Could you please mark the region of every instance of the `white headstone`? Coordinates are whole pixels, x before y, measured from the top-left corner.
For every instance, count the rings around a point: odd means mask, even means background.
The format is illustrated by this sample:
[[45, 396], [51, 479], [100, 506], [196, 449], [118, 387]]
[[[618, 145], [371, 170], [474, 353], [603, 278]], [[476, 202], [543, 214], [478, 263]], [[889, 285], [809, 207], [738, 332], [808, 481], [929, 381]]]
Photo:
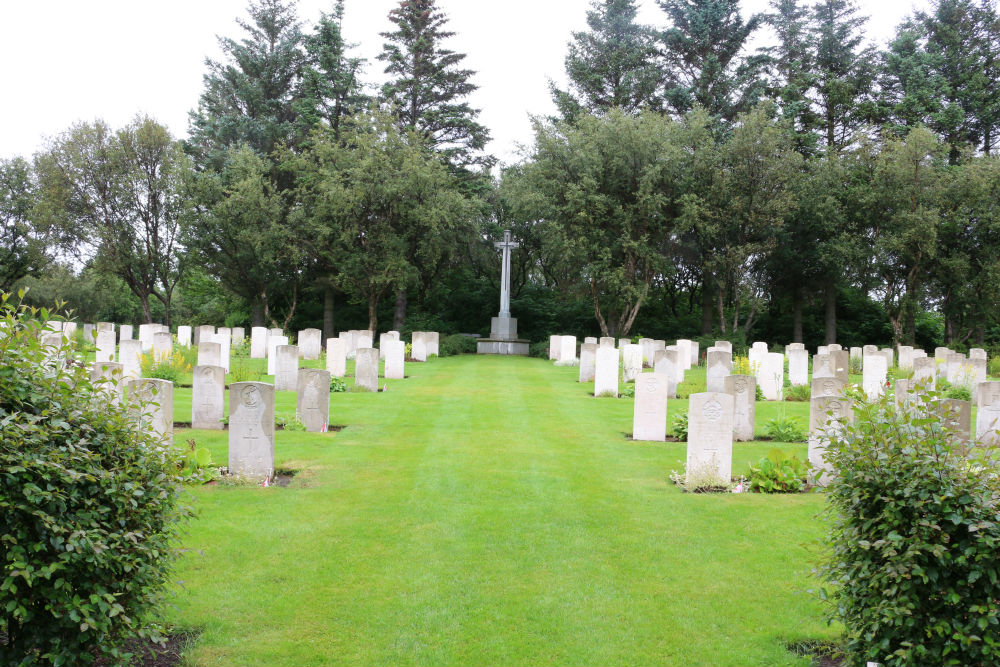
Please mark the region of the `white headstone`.
[[246, 337], [244, 327], [233, 327], [231, 333], [231, 343], [233, 346], [237, 346], [242, 345]]
[[900, 345], [897, 346], [898, 356], [898, 366], [902, 369], [910, 369], [913, 365], [913, 354], [914, 348], [911, 346]]
[[116, 405], [121, 402], [123, 391], [123, 373], [122, 364], [113, 362], [94, 362], [91, 372], [91, 383], [96, 392], [107, 399], [110, 403]]
[[411, 337], [411, 358], [416, 361], [425, 362], [427, 358], [427, 353], [426, 340], [423, 332], [412, 332]]
[[614, 348], [616, 346], [616, 342], [614, 337], [601, 337], [599, 340], [599, 347], [610, 347]]
[[732, 476], [732, 450], [734, 423], [734, 396], [717, 392], [693, 393], [689, 398], [687, 456], [686, 465], [686, 473], [689, 477], [694, 474], [701, 478], [705, 476], [717, 478], [718, 483], [728, 485]]
[[267, 340], [267, 360], [268, 375], [275, 375], [276, 371], [275, 364], [276, 347], [284, 345], [288, 345], [288, 338], [284, 336], [278, 336], [269, 334]]
[[562, 345], [562, 335], [550, 335], [549, 339], [548, 354], [549, 361], [557, 361], [561, 355]]
[[678, 362], [682, 370], [687, 371], [692, 365], [691, 361], [692, 357], [692, 341], [688, 339], [678, 339], [676, 342], [678, 353]]
[[830, 354], [816, 354], [813, 359], [813, 369], [812, 378], [836, 377], [834, 366], [834, 360]]
[[[166, 444], [172, 443], [173, 437], [173, 383], [166, 380], [143, 378], [129, 382], [129, 400], [133, 407], [133, 414], [139, 423]], [[140, 409], [139, 402], [143, 404]]]
[[640, 345], [628, 344], [623, 349], [623, 380], [626, 382], [634, 381], [638, 375], [642, 373], [642, 349]]
[[696, 367], [700, 365], [699, 354], [700, 356], [700, 343], [697, 341], [691, 341], [689, 346], [691, 367]]
[[607, 395], [617, 397], [618, 393], [618, 349], [608, 346], [600, 346], [596, 353], [596, 361], [594, 383], [594, 396], [600, 396]]
[[309, 368], [299, 369], [297, 380], [297, 412], [298, 418], [308, 432], [326, 432], [329, 424], [330, 396], [330, 388], [331, 374], [325, 370]]
[[768, 353], [762, 358], [761, 369], [758, 375], [762, 393], [765, 399], [771, 401], [782, 400], [783, 392], [784, 370], [784, 355], [781, 353]]
[[934, 390], [936, 385], [936, 360], [932, 357], [918, 357], [913, 360], [914, 373], [912, 377], [913, 384], [911, 385], [911, 389], [921, 386], [928, 390]]
[[[200, 429], [223, 430], [225, 388], [225, 380], [226, 372], [224, 368], [218, 365], [199, 365], [194, 368], [192, 379], [192, 428]], [[199, 343], [199, 352], [202, 346], [207, 343]]]
[[666, 377], [652, 373], [642, 373], [636, 378], [635, 387], [633, 418], [633, 439], [647, 441], [664, 441], [666, 434], [667, 402], [667, 389], [668, 381]]
[[216, 332], [214, 325], [200, 325], [194, 329], [194, 343], [199, 344], [205, 341], [212, 341]]
[[1000, 443], [1000, 382], [994, 381], [984, 381], [978, 384], [977, 397], [976, 440], [983, 445], [994, 447]]
[[211, 340], [219, 344], [220, 348], [219, 356], [220, 364], [228, 373], [230, 369], [231, 343], [232, 345], [231, 333], [227, 330], [220, 329], [212, 337], [203, 337], [203, 340]]
[[161, 363], [170, 359], [172, 352], [173, 339], [170, 333], [161, 332], [153, 333], [153, 358], [155, 363]]
[[425, 343], [428, 357], [433, 356], [439, 356], [439, 341], [440, 339], [439, 332], [432, 331], [430, 332], [425, 332]]
[[142, 375], [140, 358], [142, 345], [140, 341], [136, 340], [123, 340], [119, 347], [119, 360], [122, 365], [123, 377], [126, 380], [132, 380], [139, 379]]
[[252, 327], [251, 331], [250, 358], [259, 359], [267, 357], [267, 346], [268, 330], [264, 327]]
[[[119, 327], [119, 343], [123, 340], [131, 340], [133, 337], [133, 326], [129, 324], [124, 324]], [[72, 336], [68, 331], [69, 327], [68, 326], [64, 329], [64, 333], [68, 336]], [[66, 323], [66, 325], [72, 324], [72, 327], [75, 332], [75, 323]]]
[[355, 382], [356, 387], [369, 391], [374, 392], [378, 391], [378, 373], [379, 365], [378, 350], [373, 348], [360, 348], [356, 351]]
[[566, 364], [573, 364], [576, 360], [576, 352], [577, 340], [575, 335], [565, 335], [561, 337], [561, 342], [559, 356], [557, 361]]
[[732, 344], [730, 341], [722, 340], [718, 340], [714, 342], [714, 347], [725, 350], [732, 353]]
[[319, 329], [312, 328], [301, 330], [298, 335], [298, 346], [300, 349], [301, 358], [307, 360], [314, 360], [319, 359], [322, 349], [322, 333]]
[[808, 457], [816, 472], [819, 484], [829, 483], [831, 467], [824, 459], [828, 437], [838, 432], [842, 428], [842, 424], [849, 423], [853, 415], [850, 400], [842, 396], [827, 396], [814, 394], [811, 399], [810, 406], [810, 420], [808, 446]]
[[886, 360], [882, 354], [863, 357], [863, 378], [862, 387], [869, 401], [875, 400], [880, 397], [885, 393], [885, 385], [887, 378], [887, 371]]
[[326, 366], [332, 377], [343, 378], [346, 374], [346, 361], [347, 357], [346, 342], [343, 338], [328, 338], [326, 352]]
[[809, 353], [804, 349], [793, 349], [787, 351], [788, 361], [789, 379], [791, 386], [799, 386], [808, 385], [809, 381], [809, 371], [808, 367], [809, 357]]
[[387, 379], [403, 379], [405, 374], [405, 342], [398, 340], [389, 339], [381, 341], [383, 348], [379, 348], [380, 355], [384, 352], [385, 356], [384, 369], [384, 377]]
[[275, 348], [275, 381], [274, 385], [275, 391], [296, 391], [298, 384], [298, 377], [299, 351], [298, 346], [288, 345], [280, 345]]
[[[96, 361], [101, 362], [113, 362], [115, 358], [116, 337], [114, 331], [98, 331], [96, 338]], [[61, 341], [61, 334], [57, 334], [58, 337]]]
[[731, 374], [732, 360], [731, 353], [723, 350], [716, 350], [710, 349], [707, 353], [706, 385], [709, 392], [724, 392], [724, 384], [725, 378]]
[[204, 340], [198, 344], [197, 351], [197, 365], [209, 367], [221, 367], [221, 345], [217, 343]]
[[273, 476], [275, 464], [274, 409], [274, 385], [258, 382], [237, 382], [230, 385], [229, 418], [229, 445], [228, 468], [230, 474], [257, 479], [269, 479]]
[[736, 441], [747, 442], [754, 440], [755, 423], [756, 379], [753, 375], [730, 375], [724, 379], [724, 393], [732, 395], [734, 400], [733, 436]]
[[579, 372], [578, 381], [582, 383], [585, 382], [593, 382], [596, 369], [596, 360], [597, 344], [593, 343], [585, 343], [581, 345], [579, 367]]
[[192, 328], [187, 325], [180, 325], [177, 329], [177, 339], [178, 345], [185, 347], [190, 347], [192, 342]]

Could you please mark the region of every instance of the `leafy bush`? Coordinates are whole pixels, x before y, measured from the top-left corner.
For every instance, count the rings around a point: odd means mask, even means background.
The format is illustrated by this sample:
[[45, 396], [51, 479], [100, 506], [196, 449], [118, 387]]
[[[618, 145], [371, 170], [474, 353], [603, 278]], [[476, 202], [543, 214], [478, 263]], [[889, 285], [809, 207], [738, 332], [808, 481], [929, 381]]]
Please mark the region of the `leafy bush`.
[[535, 343], [533, 343], [529, 346], [529, 355], [532, 357], [542, 358], [547, 360], [549, 358], [548, 349], [549, 343], [547, 340]]
[[989, 376], [996, 378], [1000, 378], [1000, 356], [991, 356], [988, 363], [988, 372]]
[[330, 387], [331, 393], [342, 393], [347, 391], [347, 385], [344, 379], [339, 377], [331, 377], [331, 382]]
[[181, 460], [180, 465], [182, 475], [188, 483], [204, 483], [218, 476], [217, 471], [212, 460], [210, 451], [204, 447], [198, 447], [194, 439], [188, 439], [186, 447], [179, 447]]
[[671, 434], [679, 440], [686, 442], [688, 438], [689, 429], [688, 414], [686, 411], [675, 416], [671, 424]]
[[730, 480], [723, 479], [718, 475], [718, 460], [714, 456], [708, 461], [701, 461], [691, 469], [686, 469], [684, 475], [673, 472], [670, 478], [673, 483], [681, 487], [685, 492], [696, 493], [717, 493], [729, 491], [730, 485]]
[[280, 414], [275, 416], [275, 424], [287, 431], [305, 431], [306, 429], [305, 425], [300, 421], [296, 415], [282, 415]]
[[806, 432], [799, 420], [793, 417], [782, 416], [771, 419], [766, 422], [765, 429], [767, 436], [775, 441], [782, 442], [801, 442], [806, 440]]
[[177, 383], [186, 375], [191, 373], [192, 366], [181, 351], [175, 350], [170, 356], [159, 360], [154, 360], [152, 353], [140, 355], [140, 365], [143, 377], [161, 379]]
[[808, 462], [803, 462], [794, 456], [790, 456], [777, 449], [771, 449], [768, 454], [760, 460], [756, 466], [750, 465], [750, 490], [759, 493], [790, 493], [802, 491], [807, 483], [810, 466]]
[[731, 374], [736, 375], [755, 375], [759, 369], [759, 363], [751, 363], [747, 356], [735, 356], [731, 368]]
[[945, 397], [951, 399], [955, 399], [967, 401], [971, 401], [971, 391], [967, 386], [961, 385], [954, 385], [949, 387], [945, 393]]
[[912, 367], [902, 367], [894, 365], [887, 370], [887, 378], [892, 379], [905, 379], [912, 378], [914, 374], [914, 371]]
[[863, 357], [854, 356], [849, 358], [849, 371], [848, 371], [850, 375], [861, 375], [863, 372]]
[[762, 389], [759, 383], [755, 383], [755, 401], [764, 401], [765, 399]]
[[32, 318], [51, 319], [47, 310], [30, 310], [3, 293], [0, 298], [0, 366], [0, 571], [0, 661], [1, 665], [90, 664], [97, 655], [116, 665], [126, 660], [122, 646], [131, 637], [159, 638], [159, 628], [149, 624], [169, 577], [169, 567], [177, 555], [176, 540], [179, 520], [189, 513], [179, 502], [180, 467], [174, 449], [129, 421], [127, 408], [96, 399], [85, 366], [62, 364], [58, 358], [46, 358]]
[[800, 402], [809, 401], [811, 397], [811, 390], [809, 385], [788, 385], [784, 391], [784, 401]]
[[848, 665], [876, 661], [885, 665], [1000, 665], [1000, 475], [988, 448], [967, 448], [962, 437], [939, 412], [940, 393], [926, 393], [912, 409], [897, 411], [888, 397], [870, 403], [856, 398], [856, 419], [830, 438], [825, 456], [834, 474], [827, 492], [830, 530], [826, 539], [829, 557], [818, 572], [825, 583], [820, 595], [831, 602], [830, 615], [845, 625], [844, 649]]
[[439, 356], [452, 356], [462, 354], [475, 354], [477, 350], [477, 343], [475, 338], [458, 334], [454, 334], [441, 339], [439, 347]]
[[619, 398], [634, 398], [635, 392], [635, 386], [634, 382], [630, 382], [624, 384], [618, 395]]
[[259, 365], [255, 370], [254, 363], [247, 357], [242, 356], [231, 359], [228, 382], [232, 383], [250, 381], [261, 381], [265, 374], [260, 370]]

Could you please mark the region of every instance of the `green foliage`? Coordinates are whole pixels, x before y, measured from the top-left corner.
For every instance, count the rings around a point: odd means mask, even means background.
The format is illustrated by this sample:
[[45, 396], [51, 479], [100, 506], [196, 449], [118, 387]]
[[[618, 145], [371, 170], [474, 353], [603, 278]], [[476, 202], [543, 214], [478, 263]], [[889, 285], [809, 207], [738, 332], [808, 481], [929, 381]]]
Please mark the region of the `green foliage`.
[[205, 447], [198, 447], [195, 440], [189, 439], [186, 446], [179, 447], [180, 464], [181, 474], [187, 483], [203, 483], [218, 477], [218, 470], [211, 467], [216, 464], [213, 463], [210, 450]]
[[331, 393], [342, 393], [347, 391], [347, 385], [344, 379], [339, 377], [331, 377], [330, 386]]
[[0, 343], [0, 512], [5, 517], [0, 527], [0, 636], [0, 663], [7, 665], [90, 664], [98, 655], [117, 665], [125, 660], [123, 646], [132, 636], [159, 638], [158, 628], [150, 623], [161, 600], [177, 550], [178, 523], [188, 512], [179, 502], [180, 468], [171, 447], [133, 425], [125, 407], [94, 399], [87, 369], [77, 364], [64, 365], [57, 356], [47, 356], [39, 343], [37, 319], [52, 319], [46, 310], [28, 310], [3, 293], [0, 297], [0, 327], [6, 332]]
[[863, 372], [863, 358], [855, 356], [849, 358], [849, 375], [861, 375]]
[[968, 401], [972, 400], [971, 392], [968, 386], [960, 385], [954, 385], [949, 387], [948, 387], [944, 394], [945, 398]]
[[747, 356], [734, 356], [730, 374], [737, 375], [747, 375], [756, 376], [756, 374], [759, 370], [759, 363], [754, 363], [752, 364]]
[[803, 462], [794, 456], [790, 456], [778, 449], [773, 449], [755, 465], [750, 465], [750, 491], [761, 493], [792, 493], [801, 491], [806, 487], [810, 466], [808, 462]]
[[184, 353], [175, 349], [169, 357], [155, 359], [152, 352], [140, 355], [140, 365], [143, 377], [167, 380], [178, 384], [182, 378], [191, 373], [192, 367]]
[[670, 430], [671, 434], [679, 440], [685, 442], [688, 440], [689, 428], [688, 413], [685, 411], [676, 415], [672, 421]]
[[988, 372], [989, 376], [996, 378], [1000, 377], [1000, 355], [994, 355], [989, 359], [988, 366]]
[[762, 389], [759, 383], [755, 383], [755, 401], [764, 401], [765, 399]]
[[252, 381], [261, 381], [265, 375], [260, 371], [258, 366], [251, 361], [248, 356], [239, 356], [231, 358], [229, 371], [227, 381], [230, 383]]
[[548, 351], [549, 343], [547, 340], [533, 343], [529, 346], [529, 355], [533, 357], [549, 360], [549, 353]]
[[809, 385], [789, 385], [784, 390], [784, 401], [800, 402], [809, 401], [811, 397], [811, 389]]
[[634, 382], [629, 382], [624, 384], [618, 394], [618, 398], [634, 398], [635, 394], [635, 386]]
[[771, 440], [781, 442], [804, 442], [807, 434], [805, 429], [797, 418], [785, 416], [780, 416], [767, 421], [765, 425], [765, 431], [767, 435]]
[[298, 419], [297, 415], [289, 415], [279, 414], [275, 416], [275, 422], [276, 426], [280, 427], [287, 431], [305, 431], [306, 429], [305, 425]]
[[827, 492], [829, 513], [828, 558], [818, 572], [824, 582], [823, 597], [831, 602], [830, 614], [846, 628], [843, 645], [848, 665], [876, 661], [888, 667], [908, 665], [988, 665], [1000, 662], [1000, 576], [1000, 479], [989, 450], [967, 446], [960, 433], [940, 414], [939, 395], [929, 392], [915, 409], [898, 410], [887, 396], [875, 402], [856, 401], [856, 417], [827, 443], [826, 457], [834, 475]]
[[439, 346], [439, 356], [443, 357], [461, 354], [475, 354], [477, 350], [476, 338], [455, 334], [441, 339]]

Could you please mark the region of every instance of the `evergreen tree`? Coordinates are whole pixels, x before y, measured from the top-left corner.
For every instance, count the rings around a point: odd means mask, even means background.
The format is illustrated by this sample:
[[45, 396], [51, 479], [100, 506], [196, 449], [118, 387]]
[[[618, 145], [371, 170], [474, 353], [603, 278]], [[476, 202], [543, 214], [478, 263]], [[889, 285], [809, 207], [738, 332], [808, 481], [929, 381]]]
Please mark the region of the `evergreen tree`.
[[807, 7], [798, 0], [772, 0], [771, 5], [773, 12], [768, 19], [777, 36], [778, 44], [767, 51], [771, 61], [772, 76], [770, 85], [771, 95], [780, 105], [781, 115], [789, 121], [793, 130], [799, 150], [805, 154], [811, 154], [817, 142], [815, 132], [817, 120], [809, 94], [816, 82], [815, 67], [815, 49], [809, 37], [809, 12]]
[[762, 94], [765, 86], [763, 78], [766, 56], [759, 54], [748, 56], [744, 53], [749, 38], [762, 24], [764, 16], [757, 13], [744, 22], [739, 10], [739, 0], [656, 0], [668, 17], [671, 25], [660, 34], [665, 64], [665, 100], [669, 108], [680, 115], [698, 105], [704, 107], [716, 121], [728, 124], [741, 112], [749, 110]]
[[835, 151], [840, 151], [851, 142], [855, 134], [867, 121], [872, 109], [869, 97], [875, 78], [875, 51], [870, 47], [863, 47], [863, 31], [867, 18], [859, 15], [853, 0], [822, 0], [813, 7], [811, 19], [810, 37], [816, 45], [815, 62], [815, 93], [813, 97], [819, 125], [825, 145]]
[[378, 58], [386, 63], [385, 73], [393, 77], [382, 87], [382, 96], [392, 107], [402, 129], [421, 133], [430, 147], [444, 155], [453, 166], [464, 168], [492, 165], [493, 158], [482, 153], [489, 138], [488, 130], [476, 120], [479, 111], [472, 108], [466, 98], [478, 88], [470, 80], [475, 72], [458, 67], [466, 56], [444, 48], [442, 42], [455, 34], [443, 29], [448, 18], [436, 7], [435, 0], [401, 0], [398, 7], [390, 12], [389, 19], [396, 27], [395, 31], [381, 34], [386, 41]]
[[204, 78], [205, 87], [196, 110], [191, 112], [188, 147], [199, 165], [220, 168], [225, 161], [228, 147], [247, 144], [260, 156], [267, 156], [281, 143], [294, 143], [296, 131], [296, 97], [303, 66], [302, 36], [294, 5], [286, 0], [253, 0], [247, 9], [251, 20], [237, 20], [245, 34], [244, 39], [218, 38], [225, 57], [223, 61], [206, 60], [209, 71]]
[[593, 0], [587, 15], [588, 32], [574, 32], [565, 61], [565, 70], [570, 83], [568, 91], [560, 90], [550, 83], [553, 98], [562, 117], [571, 121], [582, 112], [601, 114], [616, 106], [629, 113], [637, 113], [641, 108], [658, 106], [657, 93], [661, 78], [653, 32], [651, 28], [636, 23], [637, 8], [634, 0]]

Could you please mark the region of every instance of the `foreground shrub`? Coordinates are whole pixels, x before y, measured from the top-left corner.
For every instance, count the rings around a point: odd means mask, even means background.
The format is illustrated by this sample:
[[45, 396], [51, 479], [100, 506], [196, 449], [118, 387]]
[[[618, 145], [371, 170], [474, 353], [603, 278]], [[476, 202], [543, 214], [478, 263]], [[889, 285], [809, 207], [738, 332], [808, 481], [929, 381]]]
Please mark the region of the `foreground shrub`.
[[439, 345], [439, 356], [443, 357], [464, 354], [475, 354], [477, 350], [477, 346], [476, 339], [469, 336], [464, 336], [459, 334], [455, 334], [442, 338]]
[[784, 400], [792, 402], [802, 402], [809, 401], [811, 397], [811, 389], [809, 385], [790, 385], [784, 388]]
[[888, 397], [869, 404], [856, 398], [859, 408], [853, 425], [846, 426], [828, 445], [826, 458], [835, 473], [827, 494], [830, 517], [829, 561], [818, 571], [824, 580], [823, 597], [832, 602], [832, 616], [846, 627], [844, 647], [848, 665], [862, 665], [871, 660], [886, 665], [994, 665], [1000, 663], [1000, 481], [986, 448], [968, 447], [942, 416], [939, 394], [928, 394], [909, 409], [897, 412]]
[[176, 551], [178, 520], [187, 514], [178, 501], [181, 471], [175, 451], [150, 435], [139, 432], [126, 416], [126, 410], [94, 396], [85, 366], [46, 356], [37, 337], [40, 320], [52, 319], [46, 310], [35, 311], [13, 304], [8, 294], [0, 294], [0, 419], [0, 619], [0, 665], [89, 665], [99, 654], [115, 665], [124, 662], [122, 644], [132, 636], [158, 638], [158, 628], [146, 623], [161, 598]]
[[547, 340], [533, 343], [529, 346], [529, 356], [548, 360], [549, 356], [548, 349], [550, 343]]
[[772, 440], [780, 442], [802, 442], [806, 440], [806, 432], [805, 428], [799, 420], [793, 417], [781, 416], [766, 421], [765, 430], [768, 437]]
[[777, 449], [773, 449], [755, 465], [750, 464], [750, 491], [761, 493], [792, 493], [801, 491], [806, 487], [810, 465]]

